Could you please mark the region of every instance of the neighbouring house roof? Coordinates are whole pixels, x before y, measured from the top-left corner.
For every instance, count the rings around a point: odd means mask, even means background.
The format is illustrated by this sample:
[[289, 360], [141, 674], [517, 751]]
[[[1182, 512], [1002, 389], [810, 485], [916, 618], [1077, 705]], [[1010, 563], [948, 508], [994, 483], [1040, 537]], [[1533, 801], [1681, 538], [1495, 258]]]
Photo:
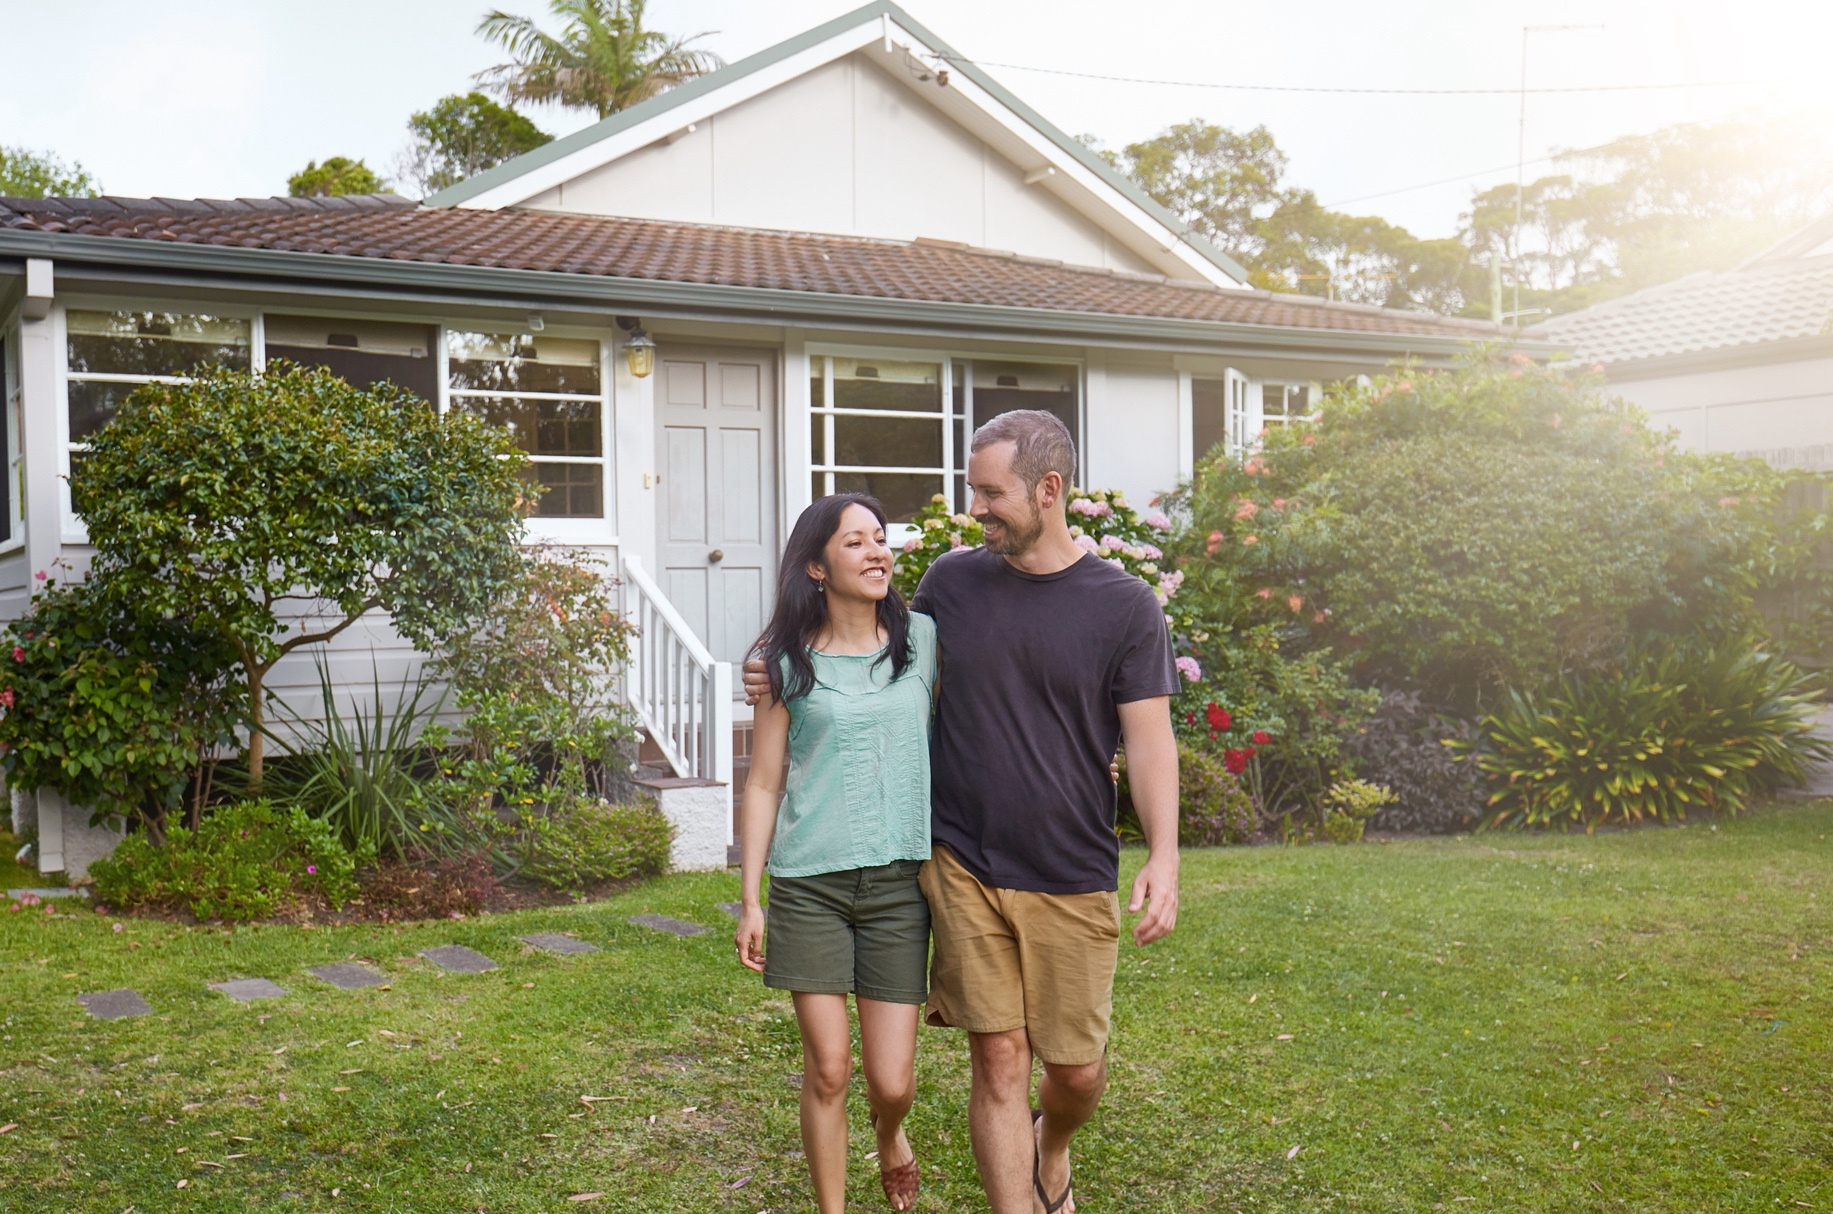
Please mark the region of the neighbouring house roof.
[[[990, 105], [1004, 108], [1049, 143], [1061, 163], [1074, 163], [1161, 225], [1171, 241], [1184, 243], [1211, 266], [1235, 282], [1246, 283], [1247, 269], [1163, 206], [1086, 145], [1054, 125], [890, 0], [874, 1], [724, 67], [691, 80], [432, 195], [425, 201], [432, 206], [476, 206], [487, 197], [493, 198], [525, 176], [687, 108], [724, 91], [742, 87], [752, 77], [814, 51], [834, 58], [858, 48], [845, 42], [847, 34], [884, 27], [888, 51], [893, 30], [919, 44], [933, 58], [948, 64], [948, 70], [971, 81], [990, 98]], [[505, 201], [515, 203], [528, 196], [515, 197], [513, 189]]]
[[1818, 224], [1736, 269], [1721, 273], [1702, 272], [1543, 322], [1531, 334], [1584, 361], [1613, 365], [1735, 350], [1758, 354], [1764, 346], [1782, 353], [1784, 345], [1833, 334], [1833, 254], [1789, 259], [1786, 249], [1812, 249], [1833, 235], [1832, 229], [1813, 239]]
[[690, 284], [859, 300], [906, 301], [1037, 312], [1040, 327], [1051, 323], [1049, 314], [1171, 320], [1306, 331], [1320, 336], [1382, 335], [1403, 345], [1415, 338], [1432, 347], [1497, 338], [1498, 329], [1483, 322], [1259, 291], [1221, 288], [1123, 271], [1089, 268], [934, 241], [899, 241], [518, 210], [428, 208], [388, 195], [335, 198], [210, 200], [0, 198], [0, 252], [32, 252], [28, 234], [61, 240], [62, 256], [72, 256], [69, 238], [81, 237], [87, 260], [107, 260], [105, 241], [140, 242], [291, 255], [572, 276], [588, 279]]

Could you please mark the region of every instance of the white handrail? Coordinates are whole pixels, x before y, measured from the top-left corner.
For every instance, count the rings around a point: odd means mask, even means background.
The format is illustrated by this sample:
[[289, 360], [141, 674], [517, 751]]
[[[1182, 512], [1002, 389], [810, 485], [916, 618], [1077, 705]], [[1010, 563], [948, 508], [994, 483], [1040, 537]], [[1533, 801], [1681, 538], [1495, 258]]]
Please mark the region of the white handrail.
[[623, 557], [626, 592], [626, 619], [637, 628], [626, 682], [630, 706], [677, 776], [715, 781], [730, 789], [733, 775], [733, 713], [731, 663], [716, 660], [634, 555]]

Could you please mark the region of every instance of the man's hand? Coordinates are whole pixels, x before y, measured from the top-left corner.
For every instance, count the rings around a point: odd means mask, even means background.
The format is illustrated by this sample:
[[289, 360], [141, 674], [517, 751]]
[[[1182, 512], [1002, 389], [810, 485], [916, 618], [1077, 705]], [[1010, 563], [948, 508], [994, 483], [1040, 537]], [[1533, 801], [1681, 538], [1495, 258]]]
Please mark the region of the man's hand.
[[754, 707], [770, 694], [770, 683], [764, 663], [761, 658], [751, 658], [744, 663], [742, 669], [742, 679], [746, 704]]
[[1133, 937], [1137, 946], [1150, 944], [1170, 934], [1176, 926], [1179, 895], [1179, 859], [1173, 850], [1169, 855], [1150, 858], [1134, 879], [1128, 910], [1129, 914], [1138, 914], [1144, 907], [1145, 913], [1133, 928]]

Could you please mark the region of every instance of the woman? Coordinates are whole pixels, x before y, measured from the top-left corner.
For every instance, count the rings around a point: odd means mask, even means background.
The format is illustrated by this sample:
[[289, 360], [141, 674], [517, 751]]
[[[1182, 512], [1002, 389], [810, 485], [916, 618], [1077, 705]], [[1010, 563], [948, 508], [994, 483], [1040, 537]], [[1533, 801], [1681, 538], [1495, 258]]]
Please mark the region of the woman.
[[[864, 1070], [883, 1188], [894, 1209], [909, 1210], [918, 1196], [918, 1167], [902, 1127], [913, 1100], [917, 1012], [927, 993], [929, 911], [916, 879], [930, 853], [928, 731], [936, 678], [936, 633], [929, 617], [910, 613], [891, 583], [893, 555], [885, 540], [885, 511], [873, 497], [838, 493], [817, 500], [798, 518], [781, 562], [775, 612], [757, 646], [770, 679], [770, 694], [756, 706], [753, 758], [742, 805], [742, 903], [736, 942], [740, 960], [773, 988], [791, 991], [805, 1054], [800, 1106], [804, 1150], [821, 1214], [843, 1211], [848, 1149], [846, 1096], [853, 1067], [846, 994], [856, 998]], [[767, 857], [771, 877], [768, 956], [759, 888]]]

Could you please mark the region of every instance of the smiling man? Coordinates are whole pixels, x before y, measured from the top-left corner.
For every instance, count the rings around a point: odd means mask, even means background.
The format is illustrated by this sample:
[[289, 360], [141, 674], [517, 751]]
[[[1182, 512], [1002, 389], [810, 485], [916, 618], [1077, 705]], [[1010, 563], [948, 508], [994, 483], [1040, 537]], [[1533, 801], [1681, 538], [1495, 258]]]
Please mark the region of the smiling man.
[[[1124, 738], [1131, 789], [1150, 851], [1129, 896], [1136, 944], [1148, 944], [1174, 929], [1178, 905], [1177, 762], [1168, 704], [1177, 684], [1167, 623], [1150, 587], [1074, 544], [1064, 511], [1077, 460], [1064, 424], [1046, 411], [1002, 413], [974, 433], [968, 474], [973, 516], [985, 526], [985, 547], [944, 554], [928, 571], [911, 606], [935, 619], [940, 649], [940, 691], [931, 742], [932, 855], [920, 879], [931, 909], [934, 942], [927, 1022], [968, 1031], [972, 1072], [969, 1125], [980, 1177], [995, 1214], [1074, 1211], [1068, 1151], [1073, 1134], [1092, 1116], [1106, 1084], [1105, 1059], [1120, 927], [1118, 846], [1109, 759]], [[1044, 1064], [1035, 1113], [1029, 1103], [1034, 1058]], [[746, 668], [748, 693], [763, 673]]]

